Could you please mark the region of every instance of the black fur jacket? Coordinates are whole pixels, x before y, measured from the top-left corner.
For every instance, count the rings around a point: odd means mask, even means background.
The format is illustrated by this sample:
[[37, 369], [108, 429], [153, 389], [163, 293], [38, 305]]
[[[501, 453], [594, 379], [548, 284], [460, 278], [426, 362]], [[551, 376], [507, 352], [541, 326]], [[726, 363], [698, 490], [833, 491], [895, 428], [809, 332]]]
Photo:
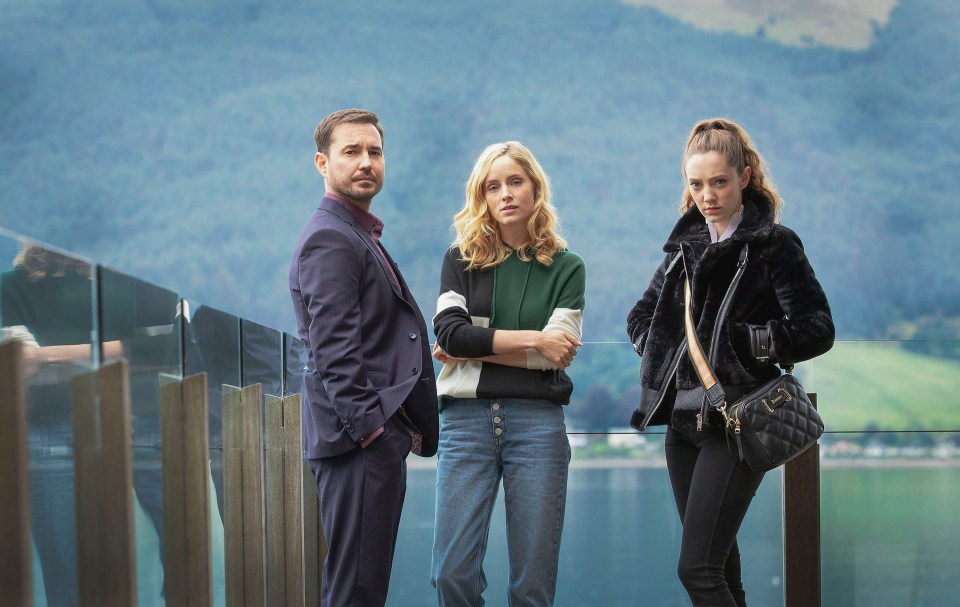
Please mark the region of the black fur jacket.
[[[710, 348], [720, 304], [732, 279], [744, 243], [749, 243], [746, 267], [717, 336], [716, 351], [710, 354], [713, 368], [730, 402], [781, 372], [775, 364], [787, 365], [810, 359], [832, 348], [835, 332], [827, 298], [808, 261], [799, 238], [789, 229], [773, 222], [773, 205], [764, 197], [744, 191], [742, 221], [729, 239], [713, 244], [703, 216], [695, 206], [681, 217], [663, 248], [667, 254], [644, 293], [627, 317], [627, 332], [641, 358], [641, 402], [630, 423], [640, 431], [648, 426], [669, 424], [676, 428], [695, 429], [701, 425], [716, 432], [723, 428], [720, 412], [704, 406], [703, 389], [684, 346], [684, 265], [690, 273], [692, 314], [698, 338], [705, 351]], [[683, 261], [674, 261], [680, 251]]]

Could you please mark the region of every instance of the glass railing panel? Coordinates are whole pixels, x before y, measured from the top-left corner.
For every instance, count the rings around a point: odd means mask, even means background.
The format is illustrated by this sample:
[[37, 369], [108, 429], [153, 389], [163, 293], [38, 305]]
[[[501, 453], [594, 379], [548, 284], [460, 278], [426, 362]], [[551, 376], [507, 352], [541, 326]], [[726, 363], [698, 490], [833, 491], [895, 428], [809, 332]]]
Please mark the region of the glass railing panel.
[[[573, 449], [557, 593], [557, 604], [635, 605], [640, 595], [643, 605], [666, 606], [684, 604], [687, 599], [676, 573], [682, 531], [663, 455], [663, 434], [617, 433], [569, 434]], [[782, 475], [777, 471], [766, 474], [738, 535], [744, 586], [751, 601], [759, 605], [783, 605]]]
[[[387, 605], [437, 605], [436, 593], [430, 583], [430, 575], [436, 496], [436, 457], [424, 458], [409, 454], [407, 461], [407, 486], [391, 576]], [[500, 604], [497, 600], [487, 600], [488, 604]]]
[[925, 341], [838, 341], [829, 352], [803, 365], [800, 376], [807, 390], [818, 393], [818, 405], [828, 432], [885, 431], [960, 431], [960, 407], [956, 407], [956, 396], [960, 391], [960, 340], [932, 340]]
[[960, 568], [960, 529], [957, 525], [957, 506], [960, 502], [960, 432], [927, 432], [885, 433], [842, 433], [824, 438], [832, 440], [833, 447], [821, 461], [821, 540], [823, 604], [880, 607], [900, 607], [904, 605], [923, 605], [927, 607], [948, 607], [954, 605], [960, 593], [960, 578], [955, 574]]
[[0, 236], [0, 263], [4, 268], [0, 278], [0, 321], [2, 338], [22, 340], [25, 348], [28, 438], [30, 522], [35, 554], [33, 573], [36, 606], [77, 604], [78, 582], [74, 469], [73, 400], [71, 385], [73, 378], [91, 371], [98, 356], [94, 338], [96, 285], [93, 265], [89, 261], [3, 232]]
[[163, 600], [163, 511], [162, 447], [160, 415], [160, 386], [170, 378], [182, 378], [180, 298], [176, 293], [104, 267], [99, 267], [100, 325], [101, 358], [106, 362], [113, 358], [122, 357], [128, 361], [131, 414], [132, 425], [133, 479], [135, 496], [134, 515], [137, 562], [137, 589], [140, 604], [161, 604]]
[[[567, 413], [568, 434], [573, 450], [557, 597], [558, 604], [635, 604], [638, 588], [642, 588], [644, 605], [686, 604], [686, 595], [676, 576], [681, 528], [666, 469], [663, 447], [664, 427], [653, 427], [641, 435], [627, 425], [640, 399], [639, 370], [641, 360], [628, 342], [585, 343], [568, 371], [576, 385]], [[759, 489], [738, 537], [741, 554], [744, 586], [752, 601], [766, 605], [783, 605], [782, 476], [778, 470], [767, 475]]]
[[[796, 366], [795, 372], [807, 390], [817, 394], [819, 408], [828, 432], [898, 430], [960, 431], [960, 408], [953, 406], [953, 395], [960, 393], [960, 341], [954, 340], [909, 341], [838, 341], [828, 353]], [[567, 420], [571, 430], [600, 431], [626, 426], [640, 396], [639, 381], [640, 359], [625, 341], [603, 344], [586, 344], [580, 350], [569, 373], [576, 383]], [[593, 406], [576, 406], [588, 402]]]
[[213, 573], [213, 593], [215, 606], [223, 606], [226, 600], [225, 580], [223, 514], [224, 510], [224, 497], [222, 411], [223, 395], [230, 390], [236, 390], [241, 384], [240, 321], [238, 317], [196, 302], [184, 301], [187, 312], [184, 333], [184, 372], [186, 376], [205, 372], [207, 376], [208, 424], [211, 478], [211, 549]]
[[307, 351], [304, 342], [295, 336], [284, 333], [283, 337], [284, 349], [284, 370], [283, 395], [302, 394], [305, 374], [307, 366]]
[[[75, 602], [77, 589], [73, 480], [72, 378], [115, 356], [125, 356], [130, 361], [134, 435], [135, 513], [140, 604], [162, 604], [162, 496], [159, 489], [158, 383], [162, 377], [208, 372], [213, 517], [214, 604], [224, 605], [223, 573], [221, 396], [226, 387], [262, 383], [265, 396], [300, 393], [306, 352], [299, 339], [247, 321], [238, 318], [205, 306], [179, 306], [176, 294], [104, 268], [99, 279], [88, 261], [0, 232], [0, 261], [8, 259], [0, 277], [0, 322], [3, 339], [22, 339], [28, 347], [28, 385], [30, 478], [37, 606]], [[823, 604], [878, 605], [951, 605], [959, 590], [953, 573], [959, 565], [953, 505], [960, 503], [960, 415], [952, 397], [960, 387], [960, 342], [953, 340], [919, 341], [843, 341], [825, 355], [798, 366], [796, 372], [809, 392], [815, 392], [828, 430], [820, 441]], [[626, 426], [639, 398], [638, 373], [641, 360], [627, 342], [585, 343], [569, 371], [576, 385], [566, 416], [572, 455], [557, 604], [633, 604], [641, 587], [648, 605], [684, 604], [686, 599], [675, 573], [681, 531], [663, 461], [662, 427], [640, 435]], [[408, 486], [389, 604], [433, 604], [436, 595], [429, 582], [435, 504], [436, 458], [408, 458]], [[752, 603], [781, 606], [783, 598], [782, 474], [779, 470], [766, 476], [740, 534], [744, 581]], [[502, 494], [494, 509], [486, 563], [489, 603], [502, 602], [508, 573]]]
[[241, 323], [242, 372], [242, 386], [247, 386], [258, 383], [263, 385], [263, 395], [282, 396], [283, 392], [282, 384], [284, 375], [283, 360], [282, 333], [276, 330], [242, 318]]
[[[662, 434], [646, 435], [590, 434], [569, 434], [574, 456], [570, 468], [556, 604], [633, 605], [642, 595], [644, 605], [663, 606], [685, 605], [686, 595], [676, 576], [681, 527], [662, 456]], [[406, 605], [430, 604], [436, 600], [434, 589], [429, 585], [435, 508], [436, 460], [408, 457], [407, 490], [387, 604]], [[766, 475], [743, 524], [738, 540], [742, 557], [743, 581], [749, 597], [759, 605], [783, 606], [782, 474], [777, 470]], [[505, 517], [502, 490], [494, 507], [484, 567], [489, 586], [484, 595], [489, 604], [505, 604], [508, 569]], [[616, 456], [598, 457], [598, 445], [605, 445]]]
[[[241, 329], [242, 386], [262, 385], [262, 443], [261, 462], [263, 466], [263, 521], [269, 521], [275, 516], [283, 521], [283, 507], [282, 498], [266, 489], [272, 485], [282, 486], [284, 469], [266, 466], [266, 449], [282, 448], [282, 436], [277, 433], [269, 434], [267, 420], [268, 412], [278, 415], [283, 393], [283, 380], [285, 373], [283, 367], [283, 342], [281, 332], [242, 318]], [[268, 548], [273, 540], [269, 527], [264, 525], [264, 557], [268, 560], [282, 558], [282, 555], [271, 554]], [[270, 580], [270, 573], [277, 570], [275, 564], [266, 563], [266, 584], [277, 583], [276, 579]], [[244, 492], [252, 490], [244, 485]], [[282, 543], [282, 536], [276, 540]], [[274, 508], [280, 512], [274, 513]]]
[[612, 430], [633, 432], [628, 426], [631, 415], [639, 402], [639, 371], [641, 358], [634, 352], [632, 345], [626, 342], [611, 342], [595, 343], [587, 342], [580, 348], [571, 366], [567, 371], [574, 383], [574, 390], [567, 413], [567, 426], [569, 431], [606, 432]]
[[[639, 392], [635, 385], [640, 361], [628, 343], [584, 344], [570, 370], [577, 386], [571, 403], [565, 410], [572, 453], [556, 600], [557, 605], [632, 605], [669, 606], [689, 604], [676, 574], [681, 528], [663, 456], [663, 427], [642, 435], [627, 427], [629, 416], [638, 401]], [[432, 604], [437, 598], [429, 583], [435, 509], [436, 460], [409, 456], [406, 498], [391, 581], [389, 604], [404, 605]], [[752, 603], [777, 607], [783, 604], [783, 533], [782, 474], [779, 470], [766, 474], [739, 533], [744, 585]], [[493, 511], [484, 568], [489, 586], [484, 595], [489, 604], [505, 604], [508, 570], [505, 518], [502, 490]]]

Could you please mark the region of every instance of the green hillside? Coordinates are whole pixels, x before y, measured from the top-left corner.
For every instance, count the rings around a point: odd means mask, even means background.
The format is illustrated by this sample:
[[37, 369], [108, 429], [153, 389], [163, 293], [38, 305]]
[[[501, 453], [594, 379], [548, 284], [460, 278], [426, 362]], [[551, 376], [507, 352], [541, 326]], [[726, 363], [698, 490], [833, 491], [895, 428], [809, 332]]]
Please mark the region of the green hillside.
[[[914, 352], [918, 342], [872, 341], [837, 342], [827, 354], [798, 366], [797, 373], [806, 388], [818, 394], [818, 405], [828, 431], [838, 432], [923, 430], [960, 432], [960, 359]], [[576, 386], [567, 414], [568, 423], [573, 429], [594, 431], [626, 426], [640, 398], [638, 380], [640, 361], [627, 344], [585, 344], [569, 371]]]
[[931, 430], [960, 431], [960, 361], [926, 355], [908, 351], [895, 342], [841, 342], [825, 355], [811, 362], [809, 371], [811, 379], [808, 388], [817, 392], [820, 411], [829, 431], [874, 430]]
[[328, 111], [345, 106], [366, 106], [380, 113], [386, 128], [387, 185], [372, 209], [386, 221], [384, 243], [398, 260], [428, 318], [433, 307], [442, 252], [450, 240], [449, 222], [461, 203], [462, 186], [476, 153], [494, 140], [519, 139], [531, 146], [550, 175], [568, 240], [589, 266], [585, 327], [587, 341], [623, 340], [624, 317], [663, 255], [659, 250], [675, 218], [681, 182], [677, 164], [684, 136], [695, 119], [722, 114], [743, 122], [767, 158], [786, 203], [783, 221], [799, 233], [829, 296], [841, 337], [880, 337], [920, 317], [960, 318], [960, 265], [939, 261], [955, 258], [960, 218], [955, 212], [960, 161], [960, 75], [953, 64], [960, 53], [960, 5], [932, 0], [902, 0], [875, 28], [862, 50], [783, 44], [757, 32], [706, 31], [655, 9], [616, 1], [462, 2], [271, 3], [259, 1], [104, 0], [96, 3], [5, 2], [0, 43], [0, 224], [177, 290], [185, 296], [285, 330], [294, 330], [285, 276], [291, 248], [323, 187], [311, 163], [313, 127]]

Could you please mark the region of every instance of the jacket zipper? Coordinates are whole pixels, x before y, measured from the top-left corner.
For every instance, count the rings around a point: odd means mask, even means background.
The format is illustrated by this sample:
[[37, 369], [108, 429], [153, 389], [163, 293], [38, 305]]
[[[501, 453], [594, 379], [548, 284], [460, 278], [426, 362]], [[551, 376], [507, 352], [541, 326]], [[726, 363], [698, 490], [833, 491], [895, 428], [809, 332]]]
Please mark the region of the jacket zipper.
[[677, 351], [671, 364], [667, 375], [662, 385], [658, 399], [651, 411], [643, 421], [642, 427], [646, 428], [650, 421], [661, 405], [668, 390], [669, 382], [673, 380], [680, 361], [687, 348], [685, 338]]
[[[730, 286], [727, 290], [724, 298], [721, 303], [717, 316], [718, 321], [726, 318], [726, 313], [735, 292], [740, 279], [744, 271], [747, 259], [745, 255], [741, 255], [737, 263], [737, 269]], [[721, 326], [721, 322], [717, 322], [713, 332], [708, 357], [710, 366], [715, 368], [715, 357]], [[703, 422], [707, 414], [708, 398], [704, 395], [700, 413], [697, 416], [697, 432], [702, 431]]]
[[[679, 347], [670, 366], [669, 372], [662, 385], [657, 402], [650, 412], [643, 421], [642, 428], [646, 428], [650, 421], [661, 405], [668, 389], [669, 383], [673, 379], [682, 356], [686, 351], [686, 340], [683, 338]], [[678, 251], [673, 258], [664, 274], [664, 280], [677, 263], [682, 258], [682, 252]]]

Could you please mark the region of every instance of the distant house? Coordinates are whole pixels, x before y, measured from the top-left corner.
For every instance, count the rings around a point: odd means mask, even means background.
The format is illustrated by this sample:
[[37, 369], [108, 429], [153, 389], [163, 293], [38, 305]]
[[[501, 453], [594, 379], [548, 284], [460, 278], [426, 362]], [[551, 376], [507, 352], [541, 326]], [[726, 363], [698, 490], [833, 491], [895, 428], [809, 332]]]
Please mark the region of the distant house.
[[590, 444], [590, 439], [589, 434], [578, 429], [568, 428], [567, 431], [569, 444], [571, 448], [576, 449], [587, 448]]
[[609, 448], [628, 449], [633, 449], [642, 447], [646, 443], [647, 438], [630, 427], [613, 427], [608, 429], [607, 434], [607, 444]]

